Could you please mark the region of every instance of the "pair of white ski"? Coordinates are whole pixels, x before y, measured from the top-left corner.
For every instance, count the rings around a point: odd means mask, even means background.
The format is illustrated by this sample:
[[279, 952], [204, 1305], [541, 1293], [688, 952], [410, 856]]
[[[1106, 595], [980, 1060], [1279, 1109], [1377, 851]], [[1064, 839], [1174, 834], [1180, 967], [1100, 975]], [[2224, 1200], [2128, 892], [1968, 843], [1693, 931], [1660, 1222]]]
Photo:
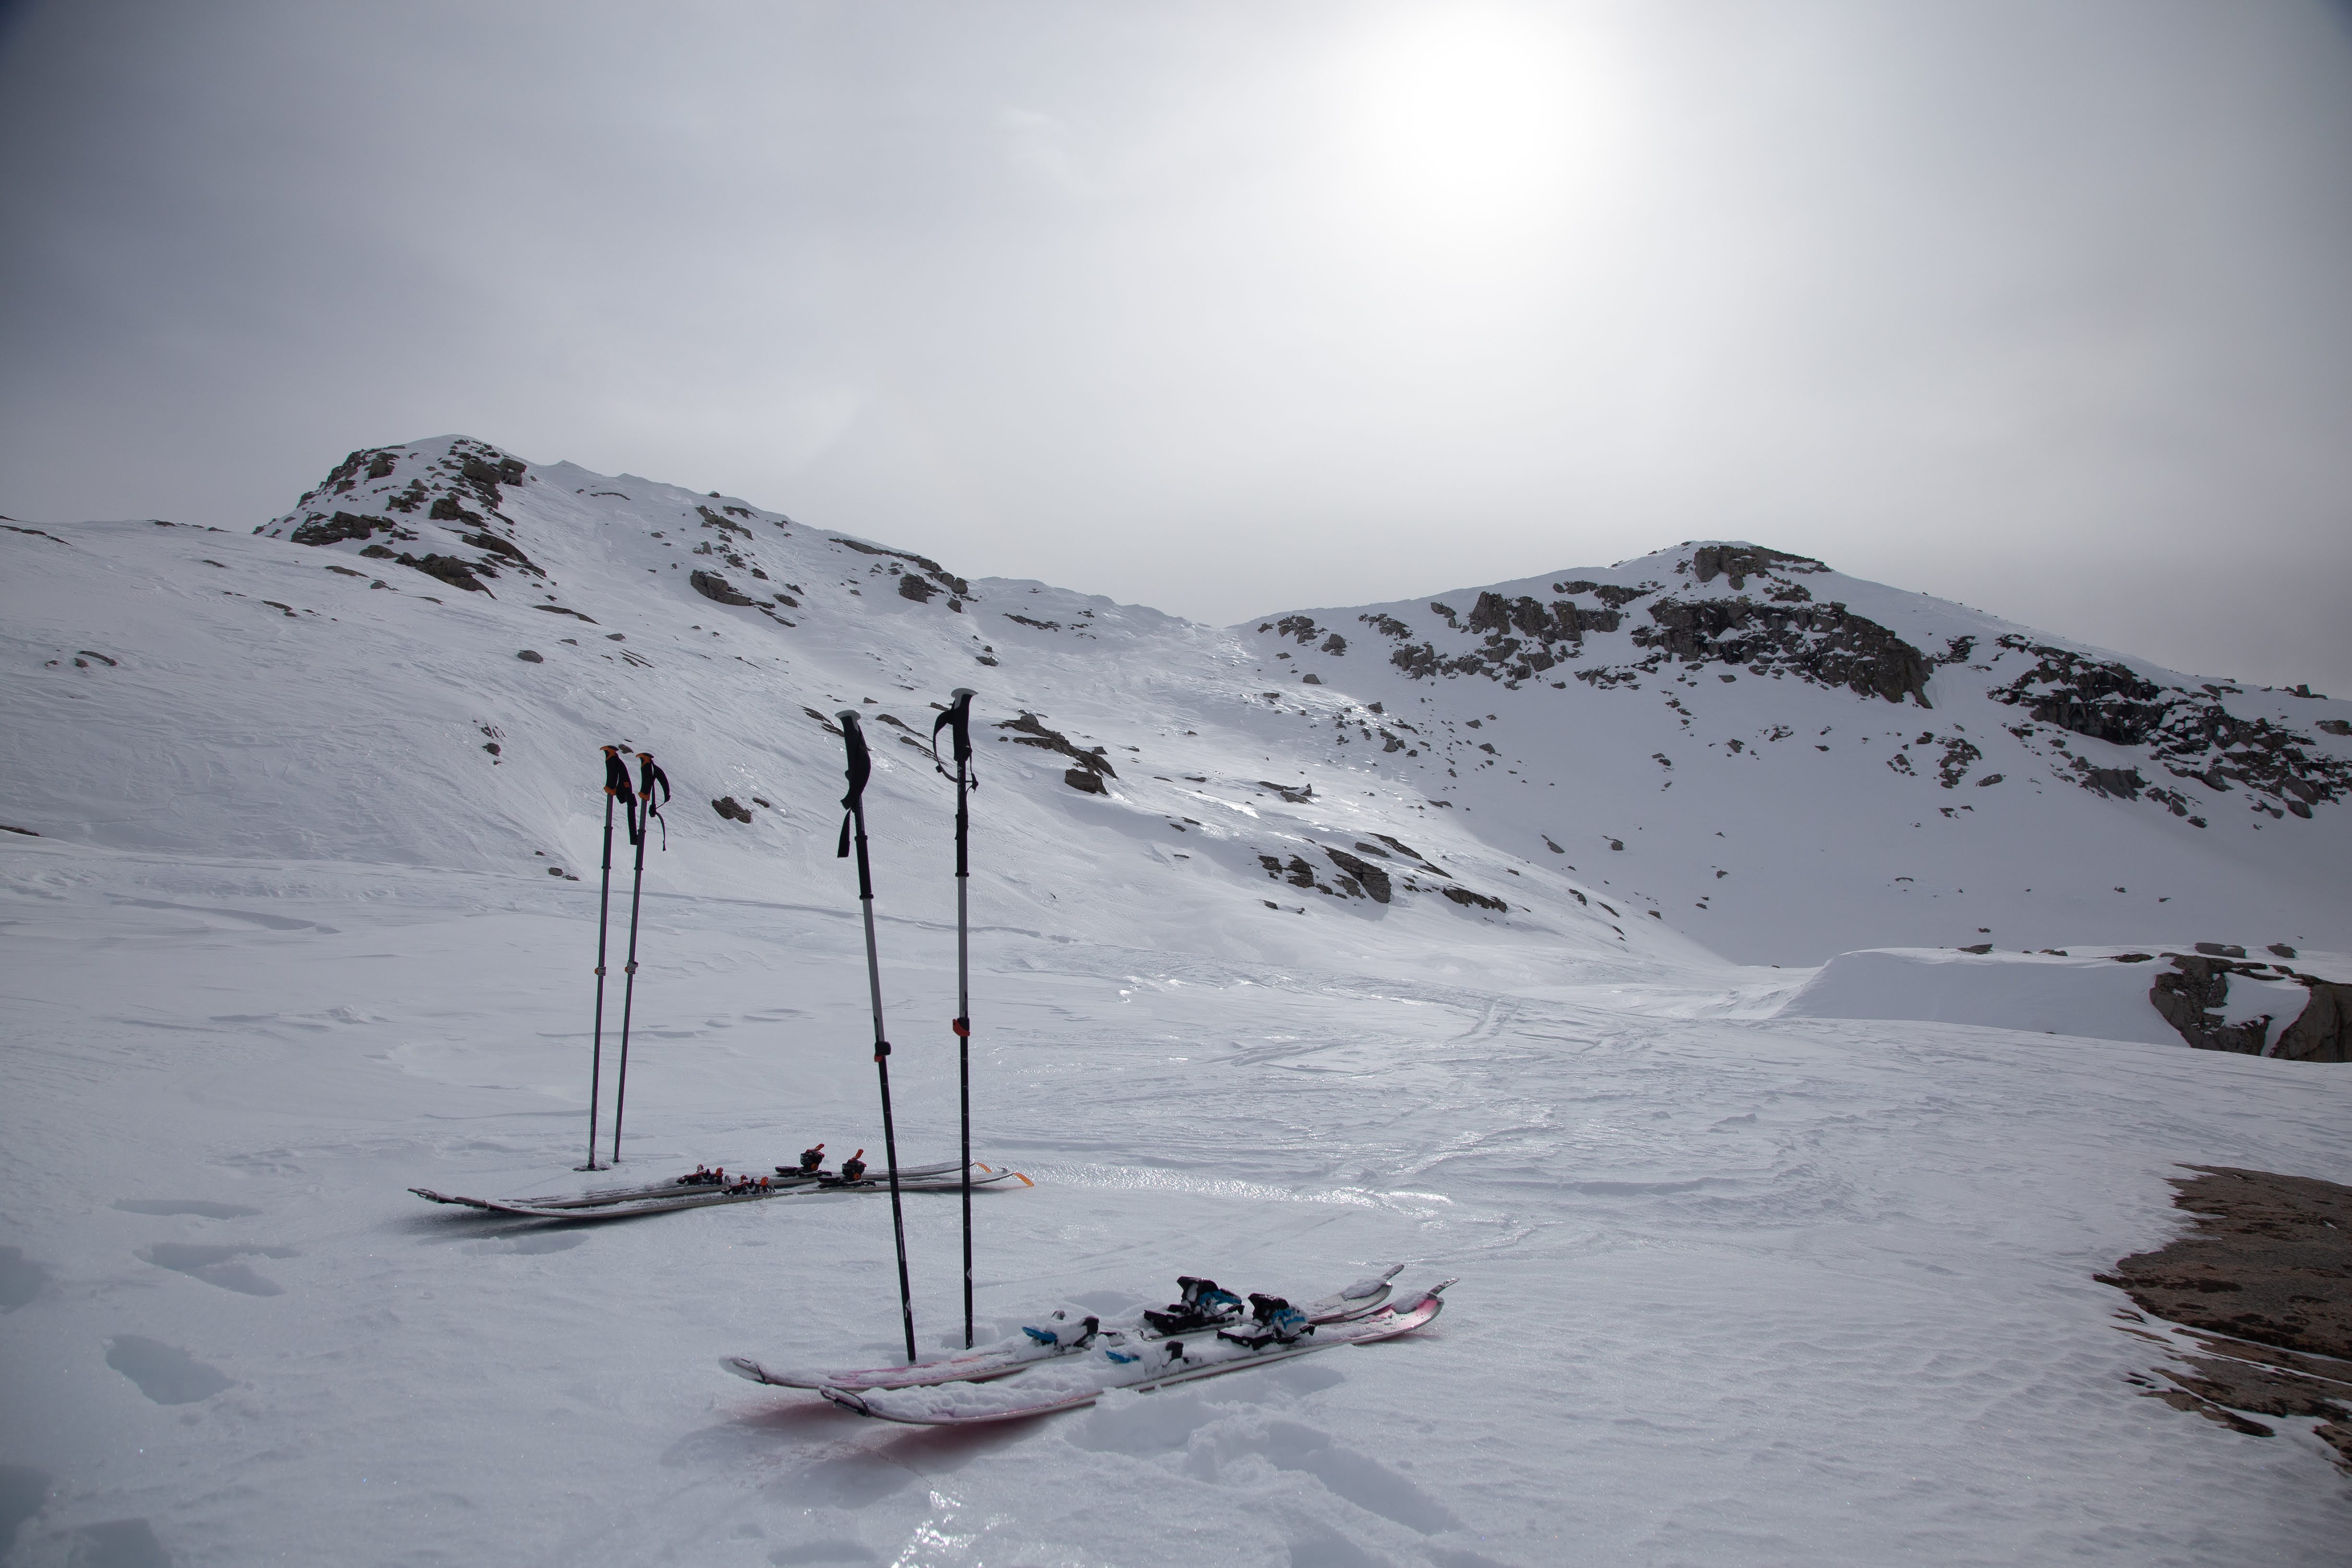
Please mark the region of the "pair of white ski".
[[950, 1357], [912, 1365], [829, 1372], [769, 1369], [746, 1357], [725, 1358], [720, 1364], [732, 1373], [766, 1385], [814, 1390], [830, 1402], [865, 1415], [913, 1425], [972, 1425], [1080, 1408], [1119, 1388], [1146, 1390], [1258, 1366], [1344, 1345], [1369, 1343], [1412, 1332], [1438, 1316], [1451, 1278], [1423, 1290], [1402, 1308], [1390, 1303], [1392, 1279], [1403, 1265], [1393, 1265], [1306, 1308], [1313, 1331], [1291, 1340], [1227, 1338], [1218, 1329], [1246, 1327], [1248, 1320], [1156, 1337], [1138, 1312], [1089, 1334], [1057, 1312], [1050, 1328]]
[[[526, 1217], [585, 1221], [619, 1218], [815, 1193], [888, 1191], [888, 1174], [871, 1173], [856, 1183], [845, 1183], [829, 1171], [804, 1176], [798, 1173], [769, 1176], [767, 1185], [739, 1189], [667, 1182], [643, 1186], [594, 1189], [579, 1194], [506, 1199], [484, 1199], [448, 1194], [420, 1187], [409, 1190], [428, 1201]], [[951, 1162], [899, 1169], [900, 1191], [961, 1191], [962, 1184], [961, 1166]], [[1024, 1174], [974, 1163], [971, 1184], [976, 1188], [1015, 1181], [1025, 1186], [1034, 1184]]]

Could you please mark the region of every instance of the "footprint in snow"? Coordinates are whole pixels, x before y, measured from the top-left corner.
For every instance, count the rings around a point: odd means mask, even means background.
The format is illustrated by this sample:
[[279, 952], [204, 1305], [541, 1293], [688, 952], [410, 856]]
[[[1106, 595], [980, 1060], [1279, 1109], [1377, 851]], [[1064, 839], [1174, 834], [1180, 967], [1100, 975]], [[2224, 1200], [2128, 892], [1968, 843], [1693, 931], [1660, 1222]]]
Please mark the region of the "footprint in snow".
[[293, 1249], [256, 1246], [221, 1246], [158, 1242], [133, 1254], [143, 1261], [186, 1275], [219, 1288], [257, 1297], [274, 1296], [284, 1293], [282, 1288], [236, 1259], [250, 1255], [286, 1259], [299, 1256]]
[[0, 1310], [13, 1310], [28, 1303], [37, 1296], [47, 1280], [47, 1270], [43, 1265], [25, 1258], [21, 1250], [14, 1247], [0, 1247]]
[[138, 1335], [113, 1336], [107, 1342], [106, 1363], [130, 1378], [152, 1403], [168, 1405], [199, 1402], [230, 1386], [232, 1381], [212, 1366], [195, 1360], [182, 1349]]

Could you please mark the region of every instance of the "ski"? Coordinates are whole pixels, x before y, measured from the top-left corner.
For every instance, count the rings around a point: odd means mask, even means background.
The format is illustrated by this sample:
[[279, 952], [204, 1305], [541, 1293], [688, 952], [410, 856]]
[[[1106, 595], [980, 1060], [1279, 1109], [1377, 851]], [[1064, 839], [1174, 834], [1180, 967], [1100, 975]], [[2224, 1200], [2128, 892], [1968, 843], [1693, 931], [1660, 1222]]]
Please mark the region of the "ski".
[[[719, 1364], [727, 1371], [760, 1384], [814, 1391], [828, 1387], [854, 1391], [930, 1386], [951, 1382], [981, 1382], [1003, 1377], [1045, 1362], [1094, 1348], [1149, 1339], [1141, 1309], [1106, 1324], [1090, 1316], [1073, 1322], [1062, 1310], [1049, 1315], [1043, 1328], [1024, 1327], [1015, 1336], [973, 1351], [913, 1365], [835, 1371], [770, 1369], [750, 1357], [724, 1357]], [[1301, 1309], [1316, 1325], [1341, 1322], [1372, 1314], [1391, 1293], [1391, 1280], [1405, 1266], [1394, 1263]]]
[[[429, 1188], [411, 1187], [410, 1192], [429, 1201], [497, 1212], [563, 1212], [598, 1218], [603, 1211], [625, 1207], [637, 1213], [642, 1205], [684, 1200], [689, 1207], [720, 1200], [773, 1196], [784, 1192], [818, 1188], [863, 1191], [887, 1184], [873, 1177], [847, 1183], [829, 1170], [807, 1173], [790, 1167], [775, 1167], [775, 1173], [764, 1178], [767, 1187], [745, 1189], [740, 1183], [701, 1184], [686, 1176], [637, 1186], [593, 1189], [583, 1193], [505, 1199], [488, 1199], [446, 1194]], [[902, 1185], [912, 1179], [922, 1191], [943, 1177], [959, 1185], [961, 1166], [953, 1161], [932, 1164], [901, 1169]], [[1019, 1173], [993, 1171], [981, 1164], [977, 1183], [1018, 1179], [1024, 1184], [1034, 1184]]]
[[1228, 1334], [1203, 1332], [1128, 1348], [1109, 1347], [1079, 1361], [1034, 1368], [1011, 1379], [982, 1384], [961, 1382], [913, 1388], [855, 1390], [827, 1386], [818, 1391], [831, 1403], [861, 1415], [904, 1424], [926, 1426], [977, 1425], [1083, 1408], [1118, 1388], [1146, 1391], [1227, 1373], [1340, 1347], [1375, 1342], [1411, 1333], [1434, 1320], [1444, 1309], [1443, 1292], [1456, 1280], [1449, 1279], [1427, 1289], [1402, 1310], [1391, 1308], [1351, 1321], [1323, 1326], [1288, 1340], [1268, 1339], [1247, 1343]]

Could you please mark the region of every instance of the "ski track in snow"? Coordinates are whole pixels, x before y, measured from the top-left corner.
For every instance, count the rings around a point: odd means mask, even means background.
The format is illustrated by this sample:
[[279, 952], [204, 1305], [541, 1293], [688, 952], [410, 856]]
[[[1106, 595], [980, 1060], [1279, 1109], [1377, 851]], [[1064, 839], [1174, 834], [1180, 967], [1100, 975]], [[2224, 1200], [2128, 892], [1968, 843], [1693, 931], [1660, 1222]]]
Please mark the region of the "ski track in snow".
[[[1924, 844], [1888, 814], [1957, 797], [1882, 768], [1843, 795], [1818, 753], [1739, 752], [1720, 783], [1659, 792], [1651, 696], [1433, 684], [1295, 645], [1328, 684], [1268, 687], [1266, 643], [1030, 584], [977, 583], [962, 616], [894, 591], [890, 559], [745, 508], [756, 545], [692, 521], [711, 497], [550, 465], [506, 504], [546, 584], [507, 571], [489, 603], [355, 551], [124, 523], [5, 537], [12, 807], [45, 837], [0, 835], [0, 1518], [18, 1563], [1246, 1564], [2340, 1563], [2346, 1488], [2302, 1423], [2242, 1437], [2133, 1394], [2149, 1355], [2092, 1274], [2176, 1231], [2166, 1175], [2199, 1162], [2352, 1179], [2345, 1069], [2002, 1026], [1830, 1016], [1915, 984], [1901, 954], [1818, 972], [1726, 963], [1707, 947], [1958, 941], [1877, 858]], [[679, 781], [667, 851], [649, 858], [624, 1173], [641, 1178], [881, 1149], [855, 887], [833, 854], [839, 744], [803, 715], [875, 697], [911, 725], [959, 681], [986, 686], [989, 721], [1029, 709], [1118, 768], [1105, 797], [1064, 784], [1067, 761], [982, 729], [973, 858], [976, 1155], [1039, 1182], [977, 1196], [979, 1335], [996, 1338], [1062, 1303], [1105, 1313], [1169, 1298], [1180, 1272], [1302, 1297], [1402, 1259], [1401, 1291], [1458, 1274], [1445, 1314], [1421, 1334], [994, 1429], [908, 1430], [726, 1376], [721, 1355], [836, 1367], [892, 1361], [899, 1331], [885, 1200], [835, 1193], [584, 1226], [427, 1206], [408, 1186], [505, 1196], [582, 1185], [597, 834], [593, 746], [625, 722]], [[2203, 837], [2153, 806], [1977, 788], [1921, 867], [2047, 868], [2081, 882], [2046, 910], [1998, 895], [2040, 942], [2342, 937], [2343, 806]], [[940, 781], [877, 720], [875, 858], [902, 1160], [952, 1155], [954, 930]], [[1508, 763], [1586, 792], [1579, 805], [1514, 815], [1509, 784], [1437, 783], [1301, 737], [1375, 696], [1516, 736]], [[1257, 861], [1385, 833], [1437, 867], [1381, 907], [1265, 877]], [[908, 1198], [919, 1342], [961, 1344], [955, 1198]], [[798, 588], [790, 628], [686, 592], [668, 563], [703, 537]], [[1949, 720], [1792, 683], [1757, 714], [1908, 731]], [[2163, 868], [2179, 908], [2095, 901], [2120, 862]], [[1633, 782], [1690, 816], [1627, 824]], [[1654, 922], [1625, 883], [1694, 890]], [[1805, 878], [1841, 816], [1857, 825], [1840, 865]], [[1436, 897], [1446, 881], [1511, 900], [1505, 916]], [[518, 609], [556, 587], [598, 625]], [[1536, 841], [1571, 822], [1589, 830], [1571, 856]], [[768, 801], [741, 826], [706, 803]]]

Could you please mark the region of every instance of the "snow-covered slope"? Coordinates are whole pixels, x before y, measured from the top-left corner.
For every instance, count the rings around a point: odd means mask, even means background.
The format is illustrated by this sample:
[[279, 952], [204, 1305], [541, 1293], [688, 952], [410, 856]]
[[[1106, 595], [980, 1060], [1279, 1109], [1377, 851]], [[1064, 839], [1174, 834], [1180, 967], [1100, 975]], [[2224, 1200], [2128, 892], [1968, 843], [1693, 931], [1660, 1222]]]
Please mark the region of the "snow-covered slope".
[[[2347, 1069], [2186, 1048], [2135, 1001], [2161, 963], [2117, 963], [2115, 944], [2281, 943], [2302, 970], [2346, 979], [2346, 704], [2200, 682], [1737, 544], [1393, 605], [1284, 613], [1222, 630], [1034, 583], [991, 580], [726, 498], [520, 458], [456, 437], [360, 452], [285, 517], [242, 535], [133, 521], [0, 529], [5, 791], [0, 843], [0, 1562], [18, 1565], [331, 1562], [1424, 1564], [1990, 1561], [2331, 1563], [2341, 1556], [2341, 1488], [2306, 1420], [2247, 1437], [2137, 1396], [2157, 1348], [2119, 1332], [2100, 1269], [2165, 1236], [2177, 1161], [2347, 1178]], [[854, 879], [835, 856], [843, 706], [864, 711], [880, 766], [870, 797], [901, 1153], [939, 1158], [957, 1126], [949, 789], [919, 742], [954, 686], [982, 691], [974, 846], [974, 1103], [982, 1148], [1039, 1183], [980, 1203], [980, 1331], [1007, 1334], [1056, 1303], [1116, 1311], [1200, 1271], [1244, 1289], [1316, 1294], [1390, 1259], [1465, 1280], [1430, 1333], [973, 1437], [902, 1432], [724, 1376], [719, 1355], [832, 1365], [888, 1358], [899, 1329], [887, 1207], [846, 1194], [574, 1230], [432, 1210], [404, 1189], [541, 1193], [583, 1178], [603, 742], [650, 747], [681, 790], [648, 868], [625, 1156], [637, 1175], [880, 1145]], [[908, 1201], [916, 1319], [926, 1349], [962, 1341], [954, 1204]], [[2238, 973], [2221, 1013], [2284, 1008], [2289, 982]]]
[[921, 742], [950, 685], [981, 689], [991, 908], [1043, 931], [1075, 885], [1126, 940], [1234, 952], [1419, 952], [1430, 934], [1475, 928], [1502, 962], [1570, 965], [1596, 954], [1806, 964], [1858, 946], [2219, 941], [2352, 948], [2352, 704], [2198, 681], [1747, 545], [1688, 545], [1624, 564], [1389, 605], [1284, 613], [1228, 633], [1035, 583], [964, 580], [939, 563], [720, 497], [520, 459], [457, 437], [356, 453], [294, 510], [247, 539], [129, 522], [7, 535], [17, 735], [5, 783], [22, 827], [114, 847], [516, 868], [544, 856], [575, 869], [593, 857], [597, 744], [650, 746], [690, 796], [661, 874], [680, 889], [765, 893], [825, 880], [839, 755], [827, 714], [870, 704], [886, 765], [875, 815], [886, 878], [936, 854], [938, 783]]
[[1726, 955], [1748, 962], [1810, 963], [1859, 946], [2220, 941], [2347, 948], [2352, 929], [2352, 702], [2203, 680], [2002, 621], [1964, 606], [1842, 575], [1815, 562], [1736, 542], [1688, 544], [1622, 563], [1383, 605], [1286, 612], [1246, 626], [1255, 673], [1293, 693], [1313, 681], [1325, 705], [1381, 705], [1370, 729], [1324, 733], [1320, 753], [1449, 802], [1482, 841], [1608, 887]]

